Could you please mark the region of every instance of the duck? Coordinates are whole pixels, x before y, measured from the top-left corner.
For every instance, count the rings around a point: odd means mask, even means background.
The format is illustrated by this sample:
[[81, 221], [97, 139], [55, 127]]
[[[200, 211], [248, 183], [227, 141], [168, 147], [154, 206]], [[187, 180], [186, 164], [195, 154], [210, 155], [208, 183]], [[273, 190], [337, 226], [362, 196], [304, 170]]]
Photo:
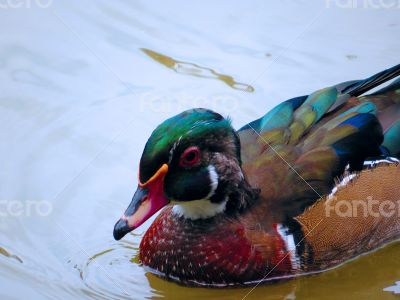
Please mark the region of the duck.
[[400, 164], [400, 79], [396, 79], [400, 74], [400, 63], [365, 79], [349, 81], [321, 89], [308, 95], [293, 98], [282, 102], [263, 116], [236, 130], [231, 126], [231, 119], [209, 109], [199, 108], [187, 110], [164, 121], [153, 131], [144, 148], [140, 161], [137, 189], [127, 209], [114, 226], [113, 237], [119, 240], [158, 213], [140, 241], [139, 258], [145, 269], [158, 276], [183, 285], [217, 287], [253, 285], [278, 281], [328, 270], [381, 247], [400, 238]]

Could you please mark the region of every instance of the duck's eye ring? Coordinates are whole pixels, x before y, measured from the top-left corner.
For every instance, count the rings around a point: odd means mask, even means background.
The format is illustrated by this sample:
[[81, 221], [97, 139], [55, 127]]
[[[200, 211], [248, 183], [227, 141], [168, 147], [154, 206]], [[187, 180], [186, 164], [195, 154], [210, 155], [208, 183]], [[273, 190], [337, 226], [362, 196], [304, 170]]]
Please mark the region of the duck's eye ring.
[[194, 146], [188, 148], [181, 154], [179, 165], [182, 167], [190, 167], [196, 164], [200, 161], [200, 151], [198, 147]]

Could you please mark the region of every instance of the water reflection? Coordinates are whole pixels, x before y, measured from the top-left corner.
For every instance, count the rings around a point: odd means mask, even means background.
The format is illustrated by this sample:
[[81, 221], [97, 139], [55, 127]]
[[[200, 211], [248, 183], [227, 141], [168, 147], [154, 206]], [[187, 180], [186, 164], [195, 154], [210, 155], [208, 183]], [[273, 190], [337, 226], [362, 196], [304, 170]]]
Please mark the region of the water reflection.
[[150, 291], [142, 290], [146, 285], [141, 282], [142, 281], [138, 274], [140, 274], [140, 267], [135, 257], [139, 247], [133, 243], [125, 242], [113, 243], [112, 247], [93, 254], [88, 253], [92, 250], [95, 251], [105, 246], [100, 244], [94, 246], [89, 250], [81, 251], [74, 256], [68, 259], [67, 263], [77, 271], [82, 282], [91, 293], [105, 299], [132, 299], [132, 295], [140, 294], [143, 295], [151, 295]]
[[1, 247], [0, 248], [0, 255], [2, 255], [6, 257], [14, 259], [19, 262], [22, 263], [23, 263], [22, 259], [15, 255], [10, 253], [5, 249]]
[[390, 286], [383, 289], [383, 290], [387, 292], [391, 292], [395, 294], [400, 294], [400, 281], [398, 281], [392, 286]]
[[254, 88], [252, 86], [242, 83], [236, 82], [233, 77], [225, 74], [218, 73], [210, 68], [202, 67], [198, 65], [193, 63], [176, 60], [170, 57], [148, 49], [142, 48], [141, 50], [154, 60], [173, 70], [178, 73], [203, 78], [207, 78], [221, 80], [229, 86], [235, 89], [242, 90], [248, 92], [254, 92]]
[[168, 299], [178, 299], [185, 298], [188, 294], [195, 299], [206, 299], [206, 297], [210, 297], [214, 299], [241, 299], [246, 295], [246, 299], [330, 299], [335, 300], [343, 297], [343, 295], [352, 295], [352, 299], [394, 299], [390, 293], [384, 292], [385, 282], [390, 283], [393, 278], [400, 278], [400, 264], [397, 258], [397, 254], [400, 249], [399, 243], [394, 243], [383, 251], [378, 251], [358, 259], [345, 265], [327, 272], [316, 275], [300, 277], [290, 281], [264, 285], [259, 286], [255, 289], [250, 288], [233, 288], [217, 290], [213, 289], [194, 288], [184, 287], [170, 283], [151, 274], [146, 274], [148, 280], [152, 288], [157, 291], [160, 295], [152, 297], [155, 299], [162, 296]]

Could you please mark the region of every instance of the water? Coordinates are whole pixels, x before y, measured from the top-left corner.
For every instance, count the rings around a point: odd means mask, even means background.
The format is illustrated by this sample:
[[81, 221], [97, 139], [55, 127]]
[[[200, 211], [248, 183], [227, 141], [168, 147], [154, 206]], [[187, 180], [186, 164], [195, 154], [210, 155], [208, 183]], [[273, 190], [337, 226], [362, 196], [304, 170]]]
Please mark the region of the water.
[[[190, 107], [208, 107], [233, 118], [233, 124], [238, 127], [258, 117], [283, 100], [343, 81], [367, 76], [399, 62], [400, 38], [399, 8], [368, 8], [346, 9], [332, 1], [214, 1], [191, 3], [184, 1], [33, 1], [1, 2], [0, 76], [2, 89], [0, 99], [1, 136], [0, 203], [2, 214], [0, 220], [0, 299], [137, 299], [146, 298], [241, 299], [249, 292], [249, 288], [219, 290], [181, 287], [148, 274], [139, 263], [137, 256], [139, 241], [150, 222], [120, 242], [115, 242], [112, 237], [113, 226], [129, 202], [136, 186], [138, 165], [142, 149], [152, 130], [166, 118]], [[256, 287], [245, 299], [396, 299], [396, 295], [382, 290], [400, 280], [399, 244], [394, 244], [329, 272], [273, 285]], [[6, 4], [22, 4], [13, 8]]]

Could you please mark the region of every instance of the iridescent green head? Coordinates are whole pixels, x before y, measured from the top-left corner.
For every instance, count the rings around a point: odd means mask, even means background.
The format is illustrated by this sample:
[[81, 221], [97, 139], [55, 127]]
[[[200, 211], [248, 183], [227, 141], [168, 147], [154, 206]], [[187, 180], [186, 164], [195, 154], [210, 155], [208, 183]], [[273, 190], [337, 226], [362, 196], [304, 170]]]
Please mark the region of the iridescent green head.
[[[186, 201], [204, 199], [213, 192], [213, 186], [217, 186], [209, 174], [216, 172], [214, 162], [216, 156], [222, 155], [231, 160], [240, 161], [240, 144], [236, 133], [231, 126], [230, 120], [223, 118], [220, 114], [204, 109], [191, 109], [183, 112], [165, 121], [155, 129], [146, 144], [140, 163], [140, 182], [146, 182], [158, 171], [163, 164], [168, 164], [168, 173], [165, 179], [164, 190], [168, 198], [178, 201]], [[219, 174], [212, 174], [215, 178]]]

